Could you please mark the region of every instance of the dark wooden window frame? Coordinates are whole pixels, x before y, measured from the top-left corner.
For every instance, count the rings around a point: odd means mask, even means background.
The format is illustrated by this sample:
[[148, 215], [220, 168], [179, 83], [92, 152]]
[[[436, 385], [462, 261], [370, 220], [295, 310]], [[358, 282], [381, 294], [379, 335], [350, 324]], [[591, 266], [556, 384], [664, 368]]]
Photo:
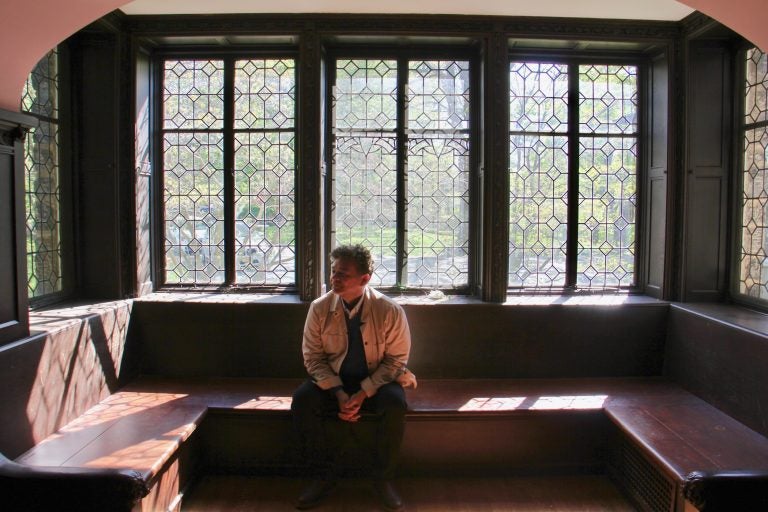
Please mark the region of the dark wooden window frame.
[[[251, 46], [263, 48], [271, 42], [291, 40], [292, 48], [298, 48], [297, 74], [298, 78], [297, 191], [297, 248], [297, 293], [302, 300], [312, 300], [324, 291], [327, 246], [325, 204], [326, 164], [323, 153], [325, 142], [324, 69], [327, 65], [327, 51], [353, 44], [386, 45], [407, 48], [417, 42], [441, 47], [448, 41], [476, 48], [480, 63], [478, 98], [479, 105], [478, 134], [478, 232], [470, 249], [473, 256], [473, 287], [468, 292], [486, 302], [504, 302], [509, 292], [507, 285], [509, 173], [508, 75], [510, 59], [524, 55], [574, 58], [578, 56], [626, 58], [633, 62], [666, 53], [673, 68], [676, 48], [681, 36], [680, 23], [627, 20], [592, 20], [479, 16], [451, 16], [320, 14], [279, 15], [257, 15], [177, 16], [125, 16], [124, 27], [134, 43], [154, 53], [170, 49], [199, 51], [204, 48], [241, 50], [250, 40]], [[641, 215], [638, 219], [638, 252], [642, 254], [645, 205], [639, 197]], [[638, 268], [638, 294], [643, 292], [645, 261]], [[155, 247], [153, 254], [154, 274], [156, 278], [158, 252]], [[672, 248], [673, 230], [667, 233], [666, 246]], [[680, 156], [672, 152], [669, 165], [675, 165]], [[641, 127], [640, 141], [650, 136]], [[673, 90], [668, 93], [675, 99], [679, 91]]]
[[[297, 268], [295, 283], [290, 285], [235, 285], [234, 181], [233, 174], [234, 162], [233, 143], [236, 132], [233, 128], [234, 94], [233, 69], [235, 60], [266, 58], [272, 59], [287, 58], [298, 62], [298, 52], [296, 48], [281, 46], [260, 46], [251, 48], [238, 48], [234, 51], [217, 48], [163, 48], [152, 56], [153, 93], [152, 102], [152, 160], [155, 171], [152, 182], [152, 213], [153, 275], [158, 290], [201, 291], [247, 291], [265, 293], [296, 293], [299, 273]], [[223, 284], [174, 284], [165, 282], [165, 270], [164, 249], [165, 245], [163, 207], [162, 137], [164, 132], [162, 128], [162, 100], [163, 62], [174, 59], [192, 59], [196, 60], [217, 59], [224, 61], [224, 112], [224, 127], [220, 130], [223, 134], [224, 174], [224, 209], [225, 279]], [[301, 207], [295, 196], [295, 218], [300, 217]], [[299, 123], [296, 115], [295, 140], [298, 141]], [[298, 161], [296, 157], [296, 182], [299, 180]]]
[[[520, 52], [510, 51], [509, 62], [534, 62], [563, 64], [569, 66], [569, 75], [568, 128], [567, 132], [568, 144], [571, 151], [568, 156], [568, 212], [565, 286], [561, 287], [508, 287], [509, 294], [582, 294], [639, 293], [643, 292], [645, 265], [644, 242], [643, 187], [646, 171], [645, 139], [647, 131], [646, 127], [647, 97], [647, 80], [648, 56], [642, 53], [628, 53], [624, 54], [592, 52], [584, 53], [576, 51], [565, 53], [559, 51], [549, 52]], [[577, 80], [579, 65], [624, 65], [637, 67], [638, 106], [637, 139], [636, 200], [634, 285], [612, 288], [588, 288], [576, 286], [578, 232], [579, 154], [572, 154], [574, 149], [578, 150], [580, 133], [578, 127], [579, 109]]]
[[[71, 69], [69, 49], [66, 44], [61, 44], [56, 49], [58, 53], [58, 70], [59, 114], [56, 120], [59, 132], [58, 152], [59, 164], [59, 231], [61, 250], [61, 275], [62, 285], [60, 290], [36, 297], [28, 297], [30, 309], [42, 308], [71, 298], [77, 293], [78, 285], [76, 267], [76, 230], [73, 213], [76, 200], [73, 171], [73, 123], [71, 93]], [[30, 113], [24, 113], [41, 120], [49, 119]], [[25, 287], [25, 294], [28, 294], [28, 287]]]

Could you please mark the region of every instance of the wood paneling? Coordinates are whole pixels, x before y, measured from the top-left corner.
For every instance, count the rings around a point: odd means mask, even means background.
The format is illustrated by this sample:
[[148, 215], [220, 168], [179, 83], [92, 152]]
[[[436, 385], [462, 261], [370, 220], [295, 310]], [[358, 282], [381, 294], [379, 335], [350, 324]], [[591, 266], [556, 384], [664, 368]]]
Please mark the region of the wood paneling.
[[[409, 365], [419, 377], [438, 378], [650, 376], [661, 374], [667, 303], [617, 306], [516, 306], [477, 303], [461, 305], [404, 305], [413, 340]], [[172, 376], [285, 377], [305, 377], [301, 354], [301, 339], [308, 303], [260, 304], [153, 302], [148, 300], [135, 302], [130, 335], [141, 346], [143, 373]]]
[[727, 280], [727, 243], [728, 181], [731, 171], [730, 151], [731, 147], [730, 127], [731, 123], [731, 52], [724, 43], [716, 41], [694, 41], [689, 43], [689, 52], [687, 66], [687, 127], [688, 141], [686, 163], [685, 237], [684, 244], [683, 301], [720, 301], [726, 292]]
[[[768, 338], [760, 333], [718, 320], [738, 313], [738, 308], [713, 305], [694, 309], [683, 306], [672, 306], [670, 312], [665, 364], [665, 373], [683, 386], [763, 435], [768, 435], [768, 418], [764, 413], [768, 408]], [[761, 314], [744, 312], [745, 315], [763, 317]]]
[[26, 263], [26, 224], [24, 190], [24, 176], [23, 139], [27, 130], [37, 123], [31, 116], [0, 110], [0, 345], [28, 335], [28, 310]]
[[[398, 480], [397, 485], [409, 512], [472, 512], [485, 511], [506, 512], [532, 512], [537, 511], [574, 512], [587, 510], [609, 512], [631, 512], [635, 510], [605, 476], [511, 477], [496, 477], [485, 478], [458, 477], [448, 478], [404, 478]], [[248, 512], [292, 510], [304, 482], [297, 479], [267, 477], [210, 475], [203, 478], [182, 505], [182, 512]], [[356, 479], [342, 481], [329, 499], [316, 509], [321, 512], [343, 511], [373, 512], [382, 510], [368, 481]]]
[[672, 88], [670, 82], [670, 61], [667, 54], [663, 53], [652, 60], [649, 70], [647, 133], [648, 146], [646, 150], [648, 169], [642, 190], [643, 198], [645, 243], [644, 287], [647, 294], [659, 298], [665, 298], [671, 291], [668, 283], [667, 254], [671, 246], [667, 239], [669, 235], [668, 214], [669, 205], [668, 196], [669, 189], [668, 180], [671, 153], [668, 143], [670, 139], [670, 96]]
[[10, 458], [14, 458], [79, 415], [136, 376], [137, 364], [133, 357], [139, 353], [126, 346], [126, 337], [130, 315], [130, 302], [119, 302], [104, 307], [100, 313], [72, 309], [58, 313], [54, 310], [41, 311], [34, 315], [32, 325], [33, 335], [0, 349], [0, 417], [4, 418], [0, 426], [0, 452]]

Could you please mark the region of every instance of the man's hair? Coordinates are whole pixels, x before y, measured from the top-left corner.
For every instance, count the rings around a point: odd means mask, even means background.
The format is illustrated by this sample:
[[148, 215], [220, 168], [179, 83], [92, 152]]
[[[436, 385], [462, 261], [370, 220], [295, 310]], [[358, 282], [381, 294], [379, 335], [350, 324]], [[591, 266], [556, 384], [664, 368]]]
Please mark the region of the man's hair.
[[370, 252], [365, 246], [358, 244], [353, 245], [342, 245], [333, 249], [330, 255], [332, 261], [342, 259], [354, 262], [357, 269], [360, 274], [368, 274], [373, 275], [374, 267], [374, 262]]

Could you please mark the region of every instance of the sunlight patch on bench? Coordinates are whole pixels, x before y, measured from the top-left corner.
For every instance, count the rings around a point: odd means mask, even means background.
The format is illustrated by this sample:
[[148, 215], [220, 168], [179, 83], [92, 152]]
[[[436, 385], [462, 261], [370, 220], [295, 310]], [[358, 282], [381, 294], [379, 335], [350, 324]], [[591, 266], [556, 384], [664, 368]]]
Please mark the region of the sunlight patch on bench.
[[571, 396], [512, 397], [474, 397], [458, 408], [459, 412], [505, 411], [518, 410], [585, 410], [602, 409], [609, 395], [575, 395]]
[[520, 408], [521, 404], [525, 401], [526, 397], [479, 397], [471, 399], [459, 408], [459, 412], [492, 411], [496, 411], [515, 410]]
[[537, 401], [529, 408], [532, 410], [581, 410], [602, 409], [605, 402], [608, 397], [607, 395], [581, 395], [579, 396], [545, 396], [539, 397]]
[[235, 409], [246, 410], [290, 410], [292, 397], [288, 396], [259, 396], [244, 403], [235, 406]]

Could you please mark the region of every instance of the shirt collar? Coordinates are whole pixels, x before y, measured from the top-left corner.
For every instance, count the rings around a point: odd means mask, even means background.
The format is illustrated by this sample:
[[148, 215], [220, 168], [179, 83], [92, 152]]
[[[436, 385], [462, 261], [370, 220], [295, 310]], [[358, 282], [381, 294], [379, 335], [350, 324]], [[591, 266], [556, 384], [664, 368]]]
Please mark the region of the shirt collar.
[[364, 291], [360, 298], [352, 309], [348, 309], [346, 304], [344, 300], [340, 296], [338, 297], [347, 316], [350, 319], [354, 318], [362, 309], [362, 306], [365, 301], [366, 294], [364, 289]]

